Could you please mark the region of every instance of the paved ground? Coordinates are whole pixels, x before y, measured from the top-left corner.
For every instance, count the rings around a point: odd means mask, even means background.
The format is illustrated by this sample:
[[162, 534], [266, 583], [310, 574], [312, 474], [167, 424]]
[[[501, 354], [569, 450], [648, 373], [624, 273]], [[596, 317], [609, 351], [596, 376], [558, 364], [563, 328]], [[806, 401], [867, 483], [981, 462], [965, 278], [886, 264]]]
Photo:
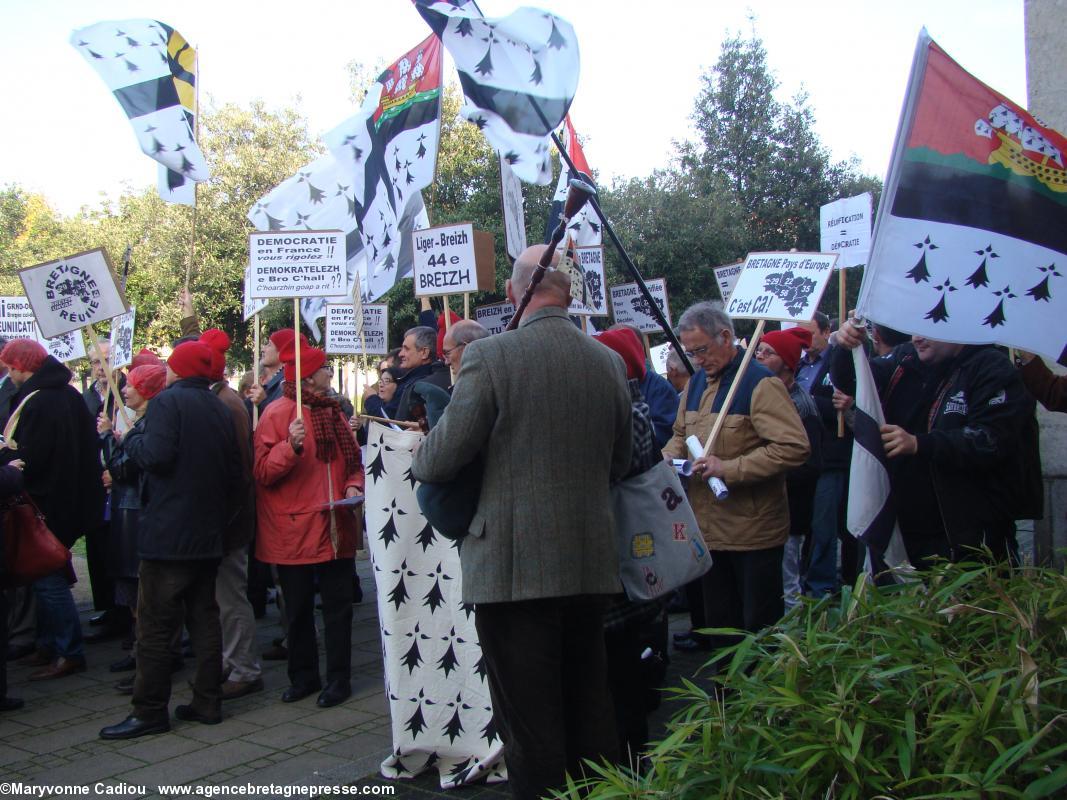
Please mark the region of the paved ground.
[[[288, 684], [284, 662], [264, 662], [265, 691], [224, 704], [224, 721], [215, 727], [173, 720], [171, 733], [118, 742], [101, 741], [97, 735], [101, 727], [121, 721], [129, 712], [129, 698], [116, 693], [112, 685], [123, 676], [110, 673], [106, 666], [125, 655], [117, 641], [87, 645], [88, 672], [55, 681], [31, 683], [26, 680], [31, 668], [9, 665], [10, 693], [27, 701], [23, 710], [0, 716], [0, 780], [40, 786], [87, 785], [149, 785], [150, 795], [159, 783], [204, 786], [215, 784], [344, 785], [349, 784], [395, 786], [395, 796], [421, 800], [432, 797], [473, 798], [508, 797], [506, 787], [474, 787], [445, 793], [438, 789], [435, 774], [414, 781], [392, 782], [377, 777], [377, 767], [390, 750], [390, 722], [383, 690], [381, 654], [374, 588], [368, 560], [358, 562], [366, 598], [355, 609], [353, 641], [353, 698], [335, 709], [317, 709], [314, 695], [294, 704], [281, 704], [280, 694]], [[280, 634], [277, 607], [272, 605], [258, 627], [261, 650]], [[172, 706], [190, 699], [191, 665], [175, 675]], [[676, 658], [671, 671], [691, 674], [699, 664], [699, 658]], [[87, 581], [78, 584], [76, 596], [86, 622], [89, 610]], [[683, 615], [671, 618], [675, 629], [685, 628]], [[669, 708], [656, 714], [660, 725]], [[77, 572], [86, 575], [83, 562]]]

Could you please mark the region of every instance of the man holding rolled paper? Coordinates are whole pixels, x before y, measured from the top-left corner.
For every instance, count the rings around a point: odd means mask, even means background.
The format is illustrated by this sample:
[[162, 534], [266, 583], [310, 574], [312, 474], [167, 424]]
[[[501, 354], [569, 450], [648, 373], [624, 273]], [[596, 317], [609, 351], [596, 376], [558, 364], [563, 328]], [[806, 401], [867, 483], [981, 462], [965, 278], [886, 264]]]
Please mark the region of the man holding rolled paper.
[[[673, 436], [663, 451], [665, 458], [685, 458], [689, 453], [687, 439], [695, 436], [701, 445], [705, 444], [720, 413], [727, 415], [708, 455], [694, 460], [694, 477], [688, 487], [690, 501], [714, 561], [703, 579], [706, 622], [710, 628], [733, 628], [754, 631], [777, 622], [783, 613], [782, 557], [790, 526], [786, 489], [786, 473], [804, 463], [810, 453], [807, 435], [784, 384], [759, 363], [748, 363], [727, 410], [722, 408], [740, 369], [744, 351], [735, 345], [734, 325], [720, 303], [700, 302], [687, 309], [679, 321], [680, 338], [688, 356], [698, 368], [681, 396]], [[714, 651], [733, 642], [730, 637], [712, 636], [711, 645]], [[714, 494], [709, 481], [719, 489]]]

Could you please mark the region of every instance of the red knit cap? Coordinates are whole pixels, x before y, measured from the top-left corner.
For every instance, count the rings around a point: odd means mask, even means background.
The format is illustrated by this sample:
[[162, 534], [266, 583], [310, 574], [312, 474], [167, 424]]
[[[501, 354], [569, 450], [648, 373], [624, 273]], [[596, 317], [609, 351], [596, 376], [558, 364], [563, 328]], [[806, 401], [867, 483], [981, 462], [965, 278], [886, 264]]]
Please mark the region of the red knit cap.
[[[276, 331], [270, 335], [269, 340], [276, 348], [280, 352], [293, 344], [294, 338], [294, 330], [291, 328], [284, 328]], [[304, 334], [300, 334], [300, 342], [304, 345], [309, 347], [310, 343]]]
[[628, 328], [619, 328], [614, 330], [605, 331], [595, 335], [597, 340], [622, 356], [626, 367], [628, 379], [644, 379], [646, 368], [643, 344], [636, 334]]
[[41, 366], [48, 355], [44, 347], [32, 339], [19, 338], [8, 342], [0, 353], [0, 360], [10, 368], [31, 373], [36, 372]]
[[167, 362], [172, 371], [181, 378], [190, 378], [195, 377], [211, 379], [213, 374], [212, 369], [212, 352], [210, 348], [198, 341], [189, 341], [181, 344], [173, 351]]
[[159, 364], [143, 364], [135, 367], [127, 374], [127, 381], [146, 400], [155, 397], [166, 387], [166, 368], [161, 362]]
[[785, 366], [791, 371], [795, 371], [799, 362], [802, 350], [810, 347], [812, 340], [811, 332], [805, 328], [797, 326], [786, 330], [773, 331], [763, 334], [762, 341], [772, 348], [782, 359]]
[[204, 331], [200, 336], [199, 341], [209, 347], [212, 352], [212, 380], [218, 381], [223, 379], [225, 375], [226, 353], [231, 344], [231, 338], [220, 329], [214, 328]]
[[147, 365], [152, 365], [163, 366], [164, 362], [151, 350], [144, 348], [138, 354], [133, 357], [130, 367], [134, 369], [140, 366]]
[[[324, 350], [312, 347], [303, 342], [300, 353], [301, 361], [301, 380], [309, 377], [326, 363], [326, 355]], [[280, 351], [279, 356], [284, 365], [284, 379], [290, 383], [294, 382], [296, 373], [295, 364], [296, 353], [291, 341], [285, 349]]]

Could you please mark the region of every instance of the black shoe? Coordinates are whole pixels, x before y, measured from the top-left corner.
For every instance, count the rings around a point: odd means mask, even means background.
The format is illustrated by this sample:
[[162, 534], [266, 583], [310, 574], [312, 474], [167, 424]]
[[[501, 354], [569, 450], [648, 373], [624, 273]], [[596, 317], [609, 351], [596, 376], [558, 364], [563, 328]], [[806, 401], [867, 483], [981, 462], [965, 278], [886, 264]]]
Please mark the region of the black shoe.
[[126, 695], [132, 695], [135, 677], [134, 675], [130, 675], [114, 684], [114, 688], [119, 694]]
[[350, 681], [332, 681], [327, 686], [319, 695], [316, 702], [317, 706], [321, 708], [328, 708], [338, 705], [348, 699], [351, 695], [351, 688]]
[[289, 703], [295, 702], [303, 699], [320, 690], [322, 683], [316, 682], [312, 684], [302, 685], [292, 685], [284, 691], [281, 698], [282, 702]]
[[90, 617], [89, 622], [90, 626], [100, 626], [106, 624], [108, 620], [109, 612], [107, 611], [103, 611]]
[[168, 732], [170, 728], [169, 721], [165, 719], [158, 721], [150, 721], [142, 720], [131, 715], [122, 722], [99, 730], [99, 738], [107, 740], [129, 739], [147, 735]]
[[25, 657], [36, 651], [36, 644], [31, 642], [20, 644], [9, 644], [7, 649], [6, 656], [6, 661], [16, 661]]
[[675, 642], [683, 640], [692, 638], [693, 632], [692, 630], [681, 633], [677, 633], [673, 634], [673, 639]]
[[202, 724], [211, 725], [219, 724], [222, 720], [222, 714], [212, 715], [206, 715], [197, 711], [190, 705], [178, 705], [174, 710], [174, 717], [183, 721], [198, 722]]
[[0, 698], [0, 712], [5, 712], [17, 710], [24, 706], [24, 702], [22, 699], [10, 697]]
[[116, 673], [134, 671], [136, 668], [136, 659], [132, 656], [128, 655], [109, 665], [109, 671], [112, 673]]
[[711, 647], [710, 641], [702, 637], [691, 636], [689, 637], [675, 640], [674, 645], [675, 649], [685, 652], [710, 651]]

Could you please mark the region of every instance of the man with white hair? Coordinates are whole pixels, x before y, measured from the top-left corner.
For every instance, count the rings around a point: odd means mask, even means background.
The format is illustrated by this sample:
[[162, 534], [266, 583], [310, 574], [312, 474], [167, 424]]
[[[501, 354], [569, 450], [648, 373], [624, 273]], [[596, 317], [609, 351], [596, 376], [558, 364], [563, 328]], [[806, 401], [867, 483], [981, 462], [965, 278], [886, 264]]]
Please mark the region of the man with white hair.
[[453, 324], [446, 332], [443, 340], [442, 353], [446, 364], [455, 372], [459, 371], [463, 352], [468, 344], [472, 342], [490, 335], [488, 330], [478, 322], [471, 320], [462, 320]]
[[[565, 785], [565, 773], [578, 774], [583, 759], [616, 758], [618, 748], [607, 671], [602, 615], [607, 596], [621, 591], [609, 485], [628, 471], [632, 450], [631, 403], [620, 356], [580, 332], [568, 318], [569, 278], [551, 269], [536, 289], [517, 329], [467, 344], [450, 404], [415, 455], [412, 472], [419, 481], [444, 482], [454, 479], [466, 465], [481, 457], [484, 471], [477, 508], [460, 552], [463, 571], [463, 601], [476, 604], [475, 620], [486, 663], [494, 710], [501, 721], [512, 796], [533, 799]], [[539, 244], [521, 253], [506, 288], [510, 302], [517, 304], [530, 282], [545, 247]]]

